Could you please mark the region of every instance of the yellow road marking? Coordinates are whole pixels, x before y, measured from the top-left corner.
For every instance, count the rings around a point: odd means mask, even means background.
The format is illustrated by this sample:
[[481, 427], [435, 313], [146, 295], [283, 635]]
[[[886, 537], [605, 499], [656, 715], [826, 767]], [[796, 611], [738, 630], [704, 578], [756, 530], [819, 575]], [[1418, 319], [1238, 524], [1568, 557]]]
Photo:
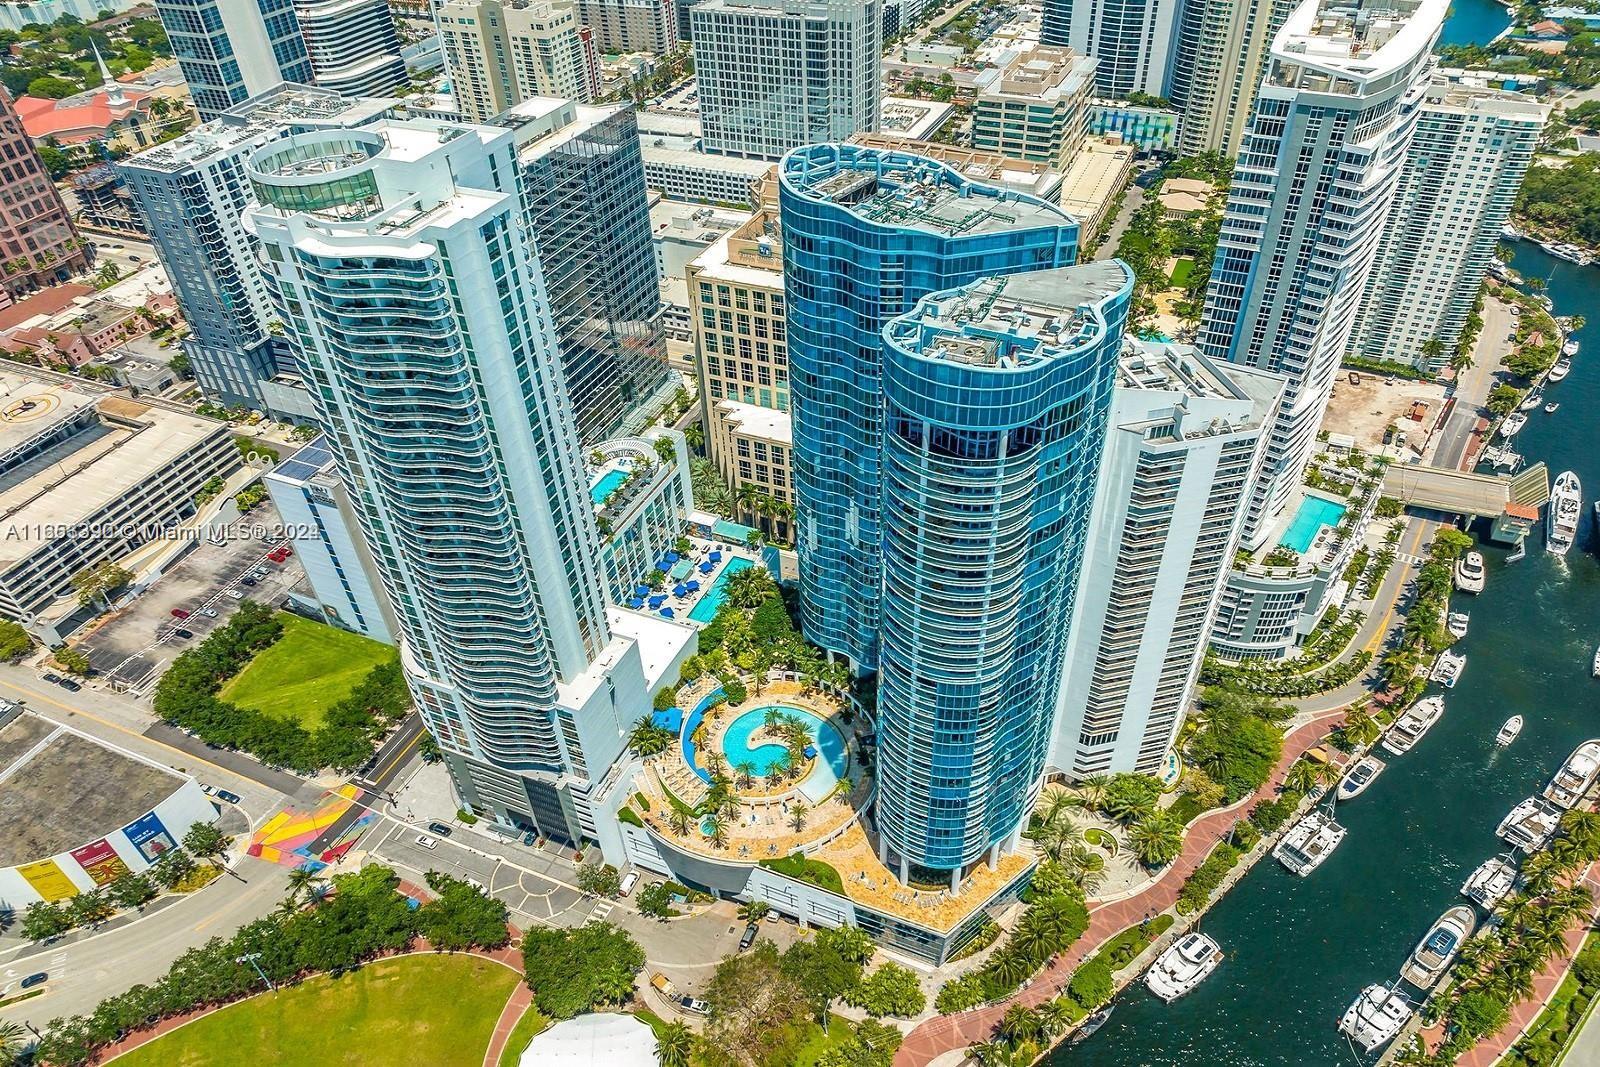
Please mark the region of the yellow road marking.
[[[418, 732], [389, 763], [369, 780], [376, 782], [380, 780], [402, 760], [406, 757], [413, 748], [419, 744], [422, 733]], [[423, 726], [423, 732], [427, 728]]]
[[[1405, 581], [1397, 580], [1388, 605], [1380, 625], [1366, 646], [1365, 651], [1375, 653], [1385, 640], [1391, 620], [1405, 585]], [[1421, 539], [1425, 531], [1420, 523], [1412, 538], [1410, 547], [1405, 550], [1405, 554], [1416, 556]]]

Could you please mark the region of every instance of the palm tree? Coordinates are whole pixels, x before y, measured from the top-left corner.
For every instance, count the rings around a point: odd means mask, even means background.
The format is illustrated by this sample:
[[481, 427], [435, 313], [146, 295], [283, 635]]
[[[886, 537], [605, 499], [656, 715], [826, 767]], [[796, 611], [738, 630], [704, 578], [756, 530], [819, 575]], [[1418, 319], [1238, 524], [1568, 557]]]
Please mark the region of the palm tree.
[[1284, 790], [1290, 792], [1302, 795], [1309, 793], [1315, 786], [1317, 779], [1317, 772], [1310, 762], [1304, 759], [1300, 759], [1291, 767], [1284, 780]]
[[796, 833], [802, 832], [806, 824], [808, 808], [803, 802], [798, 801], [790, 808], [790, 825]]
[[1041, 1021], [1032, 1009], [1022, 1004], [1012, 1004], [1002, 1017], [996, 1027], [996, 1031], [999, 1036], [1013, 1045], [1028, 1041], [1038, 1037], [1042, 1029]]
[[1049, 825], [1064, 817], [1070, 822], [1070, 811], [1079, 806], [1079, 799], [1065, 789], [1054, 789], [1044, 794], [1035, 810], [1035, 814], [1043, 825]]
[[755, 773], [755, 764], [749, 760], [738, 763], [735, 767], [738, 785], [742, 788], [749, 788], [753, 785]]
[[1331, 788], [1337, 784], [1342, 776], [1342, 769], [1330, 761], [1324, 761], [1316, 765], [1314, 773], [1315, 782], [1325, 788]]
[[1366, 746], [1375, 742], [1382, 733], [1382, 727], [1372, 715], [1362, 710], [1354, 710], [1347, 715], [1343, 725], [1344, 735], [1357, 746]]
[[765, 568], [752, 566], [732, 575], [727, 582], [727, 595], [730, 602], [743, 609], [752, 610], [761, 606], [773, 593], [775, 589], [773, 581]]
[[316, 889], [326, 880], [320, 872], [307, 866], [298, 866], [290, 871], [287, 879], [289, 890], [289, 901], [298, 901], [303, 895], [308, 900], [316, 895]]
[[988, 1041], [970, 1045], [966, 1051], [968, 1056], [974, 1060], [982, 1067], [1004, 1067], [1010, 1057], [1010, 1049], [1005, 1043], [998, 1041]]
[[735, 495], [736, 502], [741, 510], [740, 514], [741, 518], [755, 513], [757, 504], [762, 494], [759, 488], [753, 484], [747, 482], [740, 485]]
[[1036, 968], [1034, 961], [1007, 945], [994, 953], [987, 966], [996, 983], [1007, 988], [1014, 988], [1031, 976]]
[[1107, 784], [1109, 783], [1109, 776], [1104, 774], [1097, 774], [1083, 778], [1076, 784], [1085, 807], [1097, 810], [1103, 801]]
[[695, 451], [699, 451], [704, 447], [705, 437], [703, 427], [698, 421], [685, 428], [683, 432], [687, 445]]
[[17, 1023], [8, 1021], [0, 1021], [0, 1064], [7, 1067], [19, 1061], [28, 1033], [23, 1026]]
[[1172, 862], [1182, 850], [1184, 832], [1181, 824], [1166, 812], [1155, 812], [1145, 816], [1134, 823], [1129, 832], [1129, 842], [1135, 853], [1146, 866], [1153, 868], [1163, 867]]
[[767, 902], [760, 900], [754, 900], [740, 905], [737, 912], [738, 918], [746, 922], [759, 922], [771, 911], [771, 907]]
[[1066, 998], [1055, 998], [1037, 1008], [1044, 1034], [1053, 1036], [1066, 1030], [1075, 1020], [1076, 1014]]
[[666, 750], [672, 740], [671, 731], [655, 725], [651, 717], [647, 715], [639, 717], [629, 735], [628, 746], [637, 756], [646, 757], [658, 754]]
[[709, 832], [708, 836], [716, 848], [723, 849], [727, 847], [729, 838], [726, 818], [719, 812], [713, 812], [710, 816]]
[[687, 1025], [681, 1022], [671, 1022], [662, 1026], [658, 1033], [655, 1048], [656, 1057], [661, 1067], [688, 1067], [693, 1044], [693, 1034]]
[[673, 805], [668, 814], [667, 819], [669, 827], [675, 835], [681, 837], [688, 834], [693, 821], [691, 809], [680, 805]]

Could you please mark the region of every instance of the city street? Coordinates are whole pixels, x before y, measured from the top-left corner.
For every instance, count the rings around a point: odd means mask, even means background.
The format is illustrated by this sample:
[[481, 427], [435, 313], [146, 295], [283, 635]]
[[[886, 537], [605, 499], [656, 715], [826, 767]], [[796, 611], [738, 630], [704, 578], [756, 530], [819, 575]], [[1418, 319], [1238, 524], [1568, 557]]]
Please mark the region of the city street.
[[1459, 469], [1479, 419], [1485, 415], [1482, 405], [1502, 371], [1500, 360], [1510, 347], [1507, 338], [1514, 324], [1508, 305], [1493, 299], [1485, 300], [1483, 315], [1484, 324], [1477, 338], [1473, 351], [1474, 364], [1462, 377], [1455, 391], [1456, 402], [1440, 432], [1432, 463], [1436, 466], [1449, 469]]

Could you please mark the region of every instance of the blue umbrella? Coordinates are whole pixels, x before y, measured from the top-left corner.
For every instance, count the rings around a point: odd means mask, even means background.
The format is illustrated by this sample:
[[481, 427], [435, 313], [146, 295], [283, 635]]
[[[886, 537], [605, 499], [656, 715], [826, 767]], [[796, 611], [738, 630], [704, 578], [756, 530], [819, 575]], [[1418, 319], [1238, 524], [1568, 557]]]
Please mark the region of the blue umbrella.
[[661, 608], [660, 614], [664, 617], [669, 619], [674, 617], [674, 609], [670, 607]]
[[700, 583], [696, 580], [691, 580], [684, 584], [686, 588], [689, 592], [696, 592], [701, 588]]
[[673, 596], [682, 597], [686, 595], [688, 591], [687, 585], [680, 583], [673, 588]]
[[639, 609], [644, 605], [644, 601], [641, 597], [635, 596], [628, 601], [628, 606], [633, 609]]
[[704, 574], [710, 574], [714, 568], [713, 564], [709, 562], [699, 564], [699, 571]]
[[709, 553], [708, 559], [712, 563], [720, 562], [723, 554], [719, 551], [713, 551]]
[[659, 608], [665, 601], [666, 597], [663, 595], [657, 595], [649, 598], [649, 604], [652, 609]]
[[648, 586], [644, 584], [639, 584], [634, 587], [633, 594], [637, 597], [643, 597], [648, 595], [650, 591]]
[[680, 557], [674, 550], [665, 556], [665, 560], [670, 564], [678, 561]]

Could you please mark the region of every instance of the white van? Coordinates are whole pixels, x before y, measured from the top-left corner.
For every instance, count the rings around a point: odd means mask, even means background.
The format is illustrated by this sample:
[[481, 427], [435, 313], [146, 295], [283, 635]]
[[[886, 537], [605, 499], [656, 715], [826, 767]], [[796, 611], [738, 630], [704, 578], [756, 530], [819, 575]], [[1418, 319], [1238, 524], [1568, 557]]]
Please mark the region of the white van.
[[639, 880], [639, 874], [636, 872], [630, 872], [622, 879], [619, 889], [619, 896], [626, 897], [632, 892]]

